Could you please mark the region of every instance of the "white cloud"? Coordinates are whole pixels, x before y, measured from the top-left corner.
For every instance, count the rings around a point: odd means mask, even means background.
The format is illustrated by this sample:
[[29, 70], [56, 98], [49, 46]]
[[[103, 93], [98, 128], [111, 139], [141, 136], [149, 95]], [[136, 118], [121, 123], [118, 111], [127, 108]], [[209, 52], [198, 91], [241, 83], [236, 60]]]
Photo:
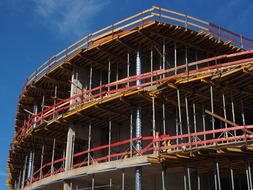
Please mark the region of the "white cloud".
[[56, 0], [33, 0], [35, 7], [35, 13], [38, 18], [42, 20], [46, 27], [49, 27], [52, 31], [60, 34], [64, 36], [69, 35], [76, 35], [79, 37], [89, 32], [90, 32], [90, 26], [89, 22], [109, 3], [109, 0], [60, 0], [62, 1]]

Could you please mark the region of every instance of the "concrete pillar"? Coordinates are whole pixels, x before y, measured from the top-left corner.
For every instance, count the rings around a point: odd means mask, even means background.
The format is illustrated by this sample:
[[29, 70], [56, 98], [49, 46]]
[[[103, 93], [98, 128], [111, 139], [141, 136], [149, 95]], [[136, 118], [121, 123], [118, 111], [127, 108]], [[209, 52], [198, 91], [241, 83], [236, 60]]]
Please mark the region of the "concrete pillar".
[[67, 137], [66, 154], [65, 159], [66, 157], [65, 162], [65, 171], [70, 170], [72, 168], [73, 160], [74, 147], [75, 135], [75, 130], [73, 125], [70, 125], [68, 130]]

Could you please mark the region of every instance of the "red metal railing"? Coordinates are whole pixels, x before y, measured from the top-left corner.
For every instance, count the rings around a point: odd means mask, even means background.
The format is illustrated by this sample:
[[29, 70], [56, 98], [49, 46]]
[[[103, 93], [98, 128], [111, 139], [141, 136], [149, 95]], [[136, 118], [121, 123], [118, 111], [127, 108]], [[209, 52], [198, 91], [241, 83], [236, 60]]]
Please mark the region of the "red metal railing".
[[95, 42], [105, 37], [111, 35], [113, 39], [121, 30], [126, 30], [132, 28], [136, 26], [142, 26], [149, 21], [152, 20], [160, 22], [169, 22], [167, 23], [183, 26], [183, 27], [195, 30], [200, 30], [211, 33], [217, 38], [224, 41], [228, 40], [236, 45], [246, 49], [252, 49], [253, 45], [253, 40], [247, 37], [243, 36], [224, 28], [209, 22], [189, 16], [189, 15], [184, 14], [173, 11], [159, 7], [153, 5], [153, 7], [142, 12], [115, 23], [100, 30], [85, 36], [79, 40], [55, 55], [50, 58], [44, 63], [35, 71], [29, 76], [24, 85], [22, 93], [26, 89], [26, 85], [27, 86], [41, 77], [62, 63], [66, 60], [71, 56], [80, 51], [89, 48]]
[[[74, 159], [83, 156], [84, 161], [74, 163], [72, 168], [76, 168], [89, 165], [102, 163], [112, 159], [116, 160], [127, 159], [125, 158], [140, 156], [153, 154], [155, 150], [155, 152], [159, 154], [159, 152], [164, 152], [171, 153], [181, 151], [190, 151], [196, 149], [211, 147], [223, 146], [232, 143], [247, 143], [248, 141], [253, 139], [253, 135], [246, 134], [244, 131], [246, 130], [253, 129], [253, 125], [246, 126], [239, 126], [205, 131], [187, 134], [177, 135], [173, 136], [167, 135], [159, 135], [155, 137], [151, 136], [134, 138], [125, 140], [118, 142], [106, 145], [96, 147], [89, 150], [82, 151], [73, 155]], [[55, 170], [51, 171], [51, 165], [54, 165], [65, 162], [65, 158], [64, 157], [51, 162], [49, 162], [43, 165], [43, 166], [33, 173], [32, 179], [28, 179], [26, 180], [34, 182], [39, 180], [64, 171], [64, 166], [63, 164]], [[123, 144], [129, 146], [133, 145], [136, 141], [140, 141], [146, 144], [141, 150], [137, 150], [129, 148], [127, 149], [121, 148]], [[116, 153], [105, 154], [101, 151], [108, 149], [109, 148], [120, 148], [121, 151]], [[88, 154], [92, 154], [93, 152], [93, 157], [87, 161]], [[205, 138], [209, 135], [212, 136], [211, 138]], [[97, 157], [95, 157], [95, 153], [99, 153]], [[216, 136], [213, 138], [213, 133]]]
[[[16, 140], [19, 140], [27, 134], [32, 130], [35, 124], [37, 129], [40, 126], [53, 119], [55, 115], [60, 116], [69, 112], [73, 111], [73, 109], [78, 108], [83, 105], [87, 104], [93, 101], [97, 101], [103, 99], [105, 95], [111, 95], [126, 92], [131, 90], [135, 90], [151, 85], [182, 77], [186, 77], [192, 74], [199, 72], [203, 72], [211, 70], [226, 69], [223, 67], [233, 66], [246, 63], [253, 62], [253, 58], [249, 58], [241, 59], [241, 56], [249, 55], [253, 55], [253, 50], [247, 51], [228, 55], [224, 55], [206, 59], [190, 63], [187, 65], [185, 64], [177, 67], [164, 70], [158, 70], [133, 76], [114, 82], [93, 88], [82, 93], [77, 94], [67, 99], [61, 101], [45, 109], [39, 113], [31, 116], [30, 118], [18, 132], [15, 137]], [[217, 64], [211, 64], [217, 60], [225, 61], [231, 58], [239, 60]], [[144, 81], [139, 85], [126, 86], [130, 83], [136, 82], [138, 80]], [[185, 72], [186, 66], [190, 71]], [[76, 101], [71, 102], [72, 100], [76, 100], [77, 98], [81, 99]], [[178, 75], [174, 75], [175, 71], [177, 71]], [[156, 76], [157, 79], [151, 81], [151, 77], [153, 80]], [[197, 65], [200, 69], [195, 69]], [[157, 77], [162, 76], [163, 78]], [[202, 66], [202, 68], [199, 67]]]

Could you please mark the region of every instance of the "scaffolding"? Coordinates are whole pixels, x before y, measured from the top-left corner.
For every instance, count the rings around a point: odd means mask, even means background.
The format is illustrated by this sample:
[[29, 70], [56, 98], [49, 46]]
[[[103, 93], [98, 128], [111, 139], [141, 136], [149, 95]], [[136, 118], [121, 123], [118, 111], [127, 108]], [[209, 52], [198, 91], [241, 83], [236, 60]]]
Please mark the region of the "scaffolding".
[[180, 13], [155, 6], [149, 9], [125, 19], [84, 37], [51, 58], [29, 76], [20, 95], [17, 111], [15, 133], [9, 156], [9, 165], [10, 175], [8, 182], [10, 189], [98, 189], [160, 189], [164, 190], [169, 188], [189, 190], [194, 189], [252, 189], [252, 178], [251, 171], [253, 147], [253, 126], [251, 117], [253, 55], [252, 44], [253, 40], [211, 23]]

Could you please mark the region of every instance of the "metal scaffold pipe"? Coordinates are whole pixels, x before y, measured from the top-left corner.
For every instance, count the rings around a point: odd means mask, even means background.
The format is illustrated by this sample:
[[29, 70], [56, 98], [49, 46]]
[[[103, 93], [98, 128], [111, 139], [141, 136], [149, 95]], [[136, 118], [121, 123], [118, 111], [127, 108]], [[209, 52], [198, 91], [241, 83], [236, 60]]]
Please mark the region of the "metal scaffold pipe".
[[[141, 129], [141, 107], [139, 106], [136, 111], [136, 137], [141, 137], [142, 132]], [[141, 190], [142, 188], [142, 183], [141, 185], [142, 179], [142, 168], [140, 167], [136, 167], [135, 182], [135, 190]], [[137, 52], [136, 61], [136, 74], [137, 76], [141, 74], [141, 63], [139, 51]], [[142, 149], [141, 144], [141, 140], [138, 140], [136, 144], [136, 149], [137, 151]], [[141, 81], [139, 80], [137, 80], [136, 83], [137, 86], [141, 84]]]

